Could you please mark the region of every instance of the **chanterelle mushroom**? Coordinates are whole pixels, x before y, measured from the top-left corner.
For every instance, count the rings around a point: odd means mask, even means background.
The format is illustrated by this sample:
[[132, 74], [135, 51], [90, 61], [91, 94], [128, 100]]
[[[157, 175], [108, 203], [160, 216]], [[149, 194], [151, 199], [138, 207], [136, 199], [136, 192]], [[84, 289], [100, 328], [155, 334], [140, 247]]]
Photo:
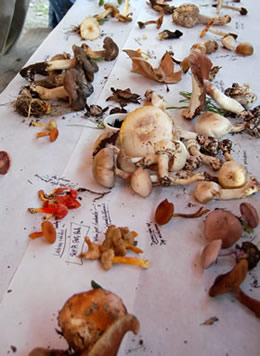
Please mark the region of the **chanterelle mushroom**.
[[[193, 27], [197, 24], [208, 24], [208, 22], [212, 19], [207, 16], [200, 14], [200, 11], [198, 7], [194, 4], [185, 3], [177, 7], [174, 11], [172, 16], [173, 20], [173, 22], [177, 24], [178, 25], [189, 28]], [[222, 17], [216, 17], [214, 20], [214, 25], [223, 25], [228, 23], [231, 21], [231, 17], [227, 15], [226, 15]]]

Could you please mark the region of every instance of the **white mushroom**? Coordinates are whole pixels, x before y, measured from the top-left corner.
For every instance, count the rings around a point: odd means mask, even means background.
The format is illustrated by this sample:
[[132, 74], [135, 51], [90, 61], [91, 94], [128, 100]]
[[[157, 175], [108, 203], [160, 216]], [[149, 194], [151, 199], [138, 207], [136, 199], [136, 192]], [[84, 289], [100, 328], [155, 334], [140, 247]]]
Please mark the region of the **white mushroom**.
[[132, 175], [130, 180], [130, 184], [133, 191], [139, 195], [145, 198], [145, 197], [149, 196], [152, 191], [152, 182], [148, 171], [147, 170], [142, 168], [143, 167], [138, 167]]
[[248, 84], [239, 85], [238, 83], [233, 83], [231, 88], [227, 88], [224, 93], [228, 96], [236, 100], [247, 110], [254, 105], [257, 99], [257, 95], [252, 92], [251, 93], [250, 85]]
[[246, 124], [244, 123], [238, 124], [234, 126], [228, 119], [221, 115], [216, 113], [210, 112], [205, 112], [199, 116], [195, 123], [194, 128], [197, 134], [207, 137], [211, 137], [220, 138], [230, 133], [237, 133], [242, 131], [246, 129]]
[[253, 194], [260, 191], [260, 187], [259, 183], [254, 176], [250, 178], [250, 179], [243, 187], [234, 189], [222, 189], [220, 185], [214, 182], [202, 182], [198, 183], [194, 191], [194, 195], [195, 199], [201, 203], [205, 203], [209, 201], [214, 199], [219, 200], [228, 200], [244, 198]]
[[92, 17], [86, 17], [80, 25], [79, 27], [79, 31], [81, 38], [87, 40], [92, 40], [90, 41], [97, 39], [101, 34], [101, 32], [99, 24], [96, 18]]
[[232, 159], [223, 163], [223, 164], [219, 170], [218, 175], [218, 181], [220, 185], [224, 188], [239, 188], [245, 185], [247, 181], [248, 177], [248, 173], [246, 169], [243, 164], [241, 164], [236, 161]]
[[208, 80], [204, 80], [204, 86], [207, 94], [213, 98], [217, 104], [218, 104], [224, 109], [233, 113], [240, 114], [243, 110], [244, 112], [244, 107], [237, 101], [227, 96], [223, 93], [215, 86], [209, 81]]

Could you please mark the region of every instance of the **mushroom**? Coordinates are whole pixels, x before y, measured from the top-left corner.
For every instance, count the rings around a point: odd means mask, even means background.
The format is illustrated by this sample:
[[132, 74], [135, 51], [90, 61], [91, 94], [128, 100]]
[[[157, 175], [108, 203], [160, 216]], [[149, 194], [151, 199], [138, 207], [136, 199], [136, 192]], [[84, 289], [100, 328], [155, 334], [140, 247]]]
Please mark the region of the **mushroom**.
[[201, 161], [205, 164], [209, 165], [212, 169], [216, 171], [219, 170], [222, 165], [222, 164], [221, 160], [217, 158], [212, 156], [206, 155], [200, 152], [200, 146], [197, 140], [191, 139], [186, 142], [186, 146], [190, 154], [193, 156], [199, 157]]
[[227, 200], [244, 198], [260, 191], [260, 186], [258, 182], [255, 177], [251, 177], [249, 181], [245, 185], [240, 188], [230, 189], [222, 189], [220, 185], [214, 182], [202, 182], [198, 183], [194, 191], [194, 195], [195, 199], [201, 203], [205, 203], [213, 199], [220, 200]]
[[48, 204], [47, 207], [35, 208], [28, 208], [28, 211], [33, 214], [40, 213], [44, 213], [50, 215], [54, 215], [56, 219], [60, 219], [64, 218], [67, 214], [68, 212], [68, 208], [65, 204], [58, 202], [59, 203], [52, 204]]
[[105, 49], [98, 51], [93, 51], [86, 43], [82, 44], [82, 47], [87, 55], [88, 56], [92, 59], [103, 59], [106, 61], [111, 61], [115, 59], [118, 55], [119, 51], [117, 44], [109, 37], [105, 37], [104, 41], [103, 42], [103, 48]]
[[239, 85], [238, 83], [233, 83], [231, 88], [228, 88], [224, 91], [225, 95], [229, 96], [237, 101], [247, 110], [256, 103], [257, 98], [256, 94], [252, 93], [250, 89], [250, 85], [248, 84]]
[[112, 17], [116, 17], [114, 16], [119, 13], [119, 11], [114, 5], [109, 3], [105, 3], [104, 6], [104, 11], [101, 13], [97, 15], [96, 14], [96, 18], [99, 22], [99, 20], [103, 20], [109, 16], [110, 14]]
[[219, 252], [222, 246], [222, 240], [220, 239], [216, 239], [211, 241], [204, 247], [200, 257], [201, 263], [202, 268], [205, 269], [209, 268], [216, 260], [219, 254]]
[[218, 240], [222, 240], [222, 248], [228, 248], [232, 246], [236, 242], [239, 240], [243, 232], [241, 224], [238, 218], [230, 212], [222, 209], [216, 209], [208, 214], [205, 220], [204, 230], [205, 236], [208, 241]]
[[232, 34], [228, 34], [228, 35], [223, 36], [221, 40], [221, 42], [224, 48], [229, 49], [227, 50], [233, 51], [235, 49], [236, 45], [236, 40]]
[[243, 218], [246, 222], [248, 227], [252, 229], [256, 228], [258, 226], [259, 222], [259, 217], [257, 211], [253, 205], [249, 203], [244, 202], [240, 204], [240, 212]]
[[146, 197], [150, 195], [152, 191], [152, 182], [148, 171], [147, 170], [142, 168], [143, 167], [138, 167], [133, 173], [131, 176], [130, 183], [132, 190], [140, 196], [145, 198]]
[[217, 13], [219, 13], [218, 11], [218, 7], [221, 6], [223, 8], [230, 9], [236, 11], [237, 11], [242, 15], [247, 15], [248, 12], [246, 8], [242, 7], [237, 7], [230, 5], [223, 4], [219, 5], [220, 2], [223, 2], [223, 0], [220, 0], [218, 3], [218, 5], [213, 4], [212, 6], [215, 7], [217, 7]]
[[244, 111], [244, 107], [237, 101], [234, 99], [227, 96], [223, 93], [215, 86], [209, 81], [206, 78], [204, 81], [204, 86], [207, 94], [213, 98], [217, 104], [218, 104], [224, 109], [228, 111], [233, 113], [238, 114]]
[[178, 30], [173, 31], [167, 30], [165, 30], [161, 32], [157, 35], [157, 38], [160, 40], [171, 39], [175, 39], [180, 38], [183, 34], [182, 32]]
[[253, 45], [247, 42], [245, 42], [238, 44], [238, 45], [235, 50], [236, 53], [241, 55], [248, 56], [252, 55], [254, 53], [254, 49]]
[[146, 25], [152, 24], [156, 24], [156, 28], [159, 29], [160, 29], [161, 26], [163, 22], [163, 15], [162, 15], [156, 20], [149, 20], [144, 22], [138, 21], [137, 23], [140, 29], [142, 29], [146, 27]]
[[222, 188], [239, 188], [245, 185], [247, 181], [248, 175], [248, 173], [244, 165], [239, 163], [236, 161], [232, 159], [229, 160], [223, 163], [219, 170], [218, 175], [218, 181]]
[[213, 112], [203, 112], [198, 118], [195, 123], [194, 128], [197, 134], [207, 137], [211, 137], [220, 138], [230, 133], [238, 133], [246, 129], [246, 124], [244, 123], [238, 124], [234, 126], [228, 119], [221, 115]]
[[98, 20], [96, 19], [98, 18], [90, 17], [86, 17], [81, 24], [80, 24], [78, 29], [76, 29], [76, 32], [79, 32], [81, 39], [88, 40], [92, 41], [98, 38], [101, 34], [101, 32]]
[[225, 274], [219, 275], [214, 282], [209, 291], [209, 295], [212, 297], [229, 292], [231, 292], [240, 286], [240, 285], [245, 279], [247, 275], [248, 269], [248, 263], [246, 259], [241, 259], [235, 266], [232, 270]]
[[116, 13], [114, 17], [118, 19], [121, 22], [130, 22], [132, 21], [131, 14], [132, 16], [132, 12], [128, 12], [130, 4], [129, 0], [125, 0], [124, 3], [124, 8], [122, 14], [120, 13]]
[[9, 171], [11, 164], [11, 157], [9, 153], [5, 151], [0, 151], [0, 175], [5, 175]]
[[[173, 20], [173, 22], [177, 24], [178, 25], [189, 28], [193, 27], [197, 24], [208, 24], [211, 19], [207, 16], [200, 14], [200, 11], [197, 5], [187, 3], [179, 6], [175, 9], [172, 16]], [[214, 25], [223, 25], [228, 23], [231, 21], [231, 17], [227, 15], [223, 16], [214, 18]]]
[[120, 298], [112, 292], [99, 288], [85, 292], [76, 294], [68, 299], [60, 311], [58, 317], [58, 323], [61, 329], [62, 334], [72, 349], [79, 354], [92, 356], [103, 355], [116, 355], [122, 339], [124, 335], [127, 331], [131, 330], [136, 334], [139, 329], [139, 321], [132, 315], [127, 313], [127, 309]]
[[155, 214], [155, 220], [157, 224], [162, 225], [167, 224], [171, 219], [176, 217], [189, 218], [196, 218], [200, 217], [205, 214], [210, 210], [206, 209], [200, 208], [194, 213], [190, 214], [178, 213], [174, 213], [174, 204], [169, 202], [166, 198], [165, 200], [164, 200], [160, 203], [156, 209]]
[[52, 142], [56, 141], [57, 137], [58, 139], [59, 132], [57, 128], [55, 127], [47, 131], [37, 133], [36, 136], [36, 138], [44, 137], [48, 136], [49, 137], [49, 141]]
[[210, 70], [212, 66], [212, 63], [209, 58], [205, 55], [196, 51], [192, 51], [189, 57], [189, 63], [192, 73], [192, 93], [188, 109], [183, 110], [182, 114], [185, 119], [193, 119], [196, 115], [200, 113], [204, 106], [205, 102], [206, 94], [205, 90], [204, 85], [205, 80], [208, 79]]
[[56, 240], [56, 231], [53, 225], [50, 221], [46, 220], [44, 221], [43, 221], [41, 225], [42, 231], [40, 232], [34, 232], [29, 235], [29, 236], [31, 239], [35, 239], [41, 237], [45, 237], [46, 240], [51, 244], [53, 244]]
[[107, 188], [112, 188], [115, 183], [115, 175], [122, 177], [120, 178], [127, 179], [130, 175], [130, 173], [124, 172], [115, 166], [115, 147], [111, 146], [100, 149], [97, 154], [94, 155], [93, 161], [92, 170], [94, 178], [97, 183]]
[[112, 248], [107, 250], [101, 254], [101, 258], [100, 260], [102, 265], [105, 270], [107, 270], [111, 269], [113, 264], [124, 264], [135, 265], [140, 267], [144, 269], [146, 269], [149, 267], [150, 263], [149, 261], [141, 258], [130, 257], [124, 256], [116, 256], [114, 251]]

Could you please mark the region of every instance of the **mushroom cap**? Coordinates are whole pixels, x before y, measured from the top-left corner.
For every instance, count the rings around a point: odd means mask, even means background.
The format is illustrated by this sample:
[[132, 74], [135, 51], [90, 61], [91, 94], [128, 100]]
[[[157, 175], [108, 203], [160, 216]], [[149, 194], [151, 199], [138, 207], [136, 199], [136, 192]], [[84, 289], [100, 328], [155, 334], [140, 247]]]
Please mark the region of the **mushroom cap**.
[[120, 144], [125, 152], [125, 154], [131, 157], [144, 157], [150, 153], [154, 153], [154, 144], [161, 140], [171, 141], [173, 137], [173, 123], [170, 117], [164, 111], [157, 107], [148, 105], [137, 109], [129, 114], [124, 121], [121, 127], [119, 135], [120, 139]]
[[205, 220], [204, 232], [207, 240], [210, 241], [221, 239], [222, 241], [222, 248], [229, 248], [241, 237], [242, 233], [242, 227], [240, 222], [238, 218], [230, 212], [222, 209], [217, 209], [208, 214]]
[[4, 151], [0, 151], [0, 175], [5, 175], [8, 171], [10, 167], [11, 163], [11, 157], [8, 152]]
[[112, 292], [99, 288], [73, 295], [64, 305], [58, 316], [58, 323], [67, 342], [76, 352], [80, 352], [84, 350], [90, 350], [98, 340], [111, 325], [119, 319], [127, 314], [127, 311], [122, 300]]
[[97, 20], [93, 17], [86, 17], [82, 23], [80, 25], [80, 34], [81, 38], [87, 40], [92, 40], [90, 41], [97, 39], [101, 34], [101, 32], [99, 24]]
[[111, 188], [114, 186], [115, 182], [115, 161], [113, 149], [107, 148], [106, 147], [102, 149], [94, 156], [92, 168], [93, 176], [97, 183], [107, 188]]
[[216, 183], [211, 181], [210, 182], [206, 181], [205, 182], [201, 182], [197, 184], [194, 191], [194, 195], [195, 199], [201, 203], [205, 203], [213, 199], [214, 199], [214, 197], [218, 195], [221, 190], [221, 186]]
[[56, 240], [56, 230], [51, 222], [47, 220], [44, 220], [41, 225], [42, 229], [42, 233], [45, 238], [46, 238], [49, 243], [53, 244]]
[[66, 70], [64, 78], [64, 87], [69, 96], [70, 104], [71, 108], [77, 111], [83, 110], [84, 109], [86, 105], [86, 101], [88, 94], [88, 83], [84, 80], [84, 76], [81, 75], [79, 71], [74, 68], [73, 68]]
[[210, 112], [203, 112], [198, 118], [195, 123], [194, 127], [196, 132], [201, 135], [207, 137], [211, 136], [216, 138], [220, 138], [225, 135], [229, 133], [233, 126], [232, 125], [228, 119], [221, 115], [216, 113]]
[[240, 204], [240, 211], [242, 216], [247, 223], [249, 227], [253, 229], [257, 227], [259, 223], [259, 217], [256, 209], [253, 205], [249, 203], [244, 202]]
[[112, 13], [111, 11], [111, 14], [113, 18], [117, 13], [118, 15], [119, 11], [115, 5], [109, 3], [105, 3], [104, 5], [104, 9], [106, 10], [111, 9]]
[[143, 167], [138, 167], [131, 176], [130, 184], [133, 191], [142, 197], [146, 197], [149, 196], [152, 191], [152, 183], [148, 170], [141, 168]]
[[183, 27], [189, 28], [193, 27], [197, 24], [199, 15], [199, 9], [196, 5], [187, 3], [179, 6], [175, 9], [174, 10], [172, 17], [174, 23]]
[[218, 175], [218, 181], [220, 185], [224, 188], [239, 188], [245, 185], [247, 181], [248, 175], [247, 171], [243, 164], [238, 163], [234, 160], [230, 160], [223, 163], [223, 164], [219, 170]]
[[109, 61], [113, 60], [118, 56], [119, 50], [119, 49], [116, 43], [109, 37], [105, 37], [104, 41], [103, 42], [103, 47], [105, 51], [104, 59], [105, 61]]

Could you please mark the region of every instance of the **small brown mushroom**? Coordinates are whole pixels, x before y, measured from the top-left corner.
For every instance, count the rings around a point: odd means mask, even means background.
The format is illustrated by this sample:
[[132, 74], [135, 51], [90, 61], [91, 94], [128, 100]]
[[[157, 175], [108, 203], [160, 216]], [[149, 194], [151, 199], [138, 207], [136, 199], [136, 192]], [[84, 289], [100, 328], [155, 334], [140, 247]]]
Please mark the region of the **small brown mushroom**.
[[152, 24], [156, 24], [156, 28], [159, 29], [160, 29], [163, 22], [163, 16], [161, 16], [156, 20], [149, 20], [144, 22], [138, 21], [137, 23], [140, 29], [142, 29], [146, 27], [146, 25]]
[[258, 226], [259, 222], [259, 217], [257, 211], [253, 205], [249, 203], [244, 202], [240, 204], [240, 211], [242, 216], [247, 223], [248, 227], [252, 229], [256, 228]]
[[9, 171], [11, 164], [11, 157], [9, 153], [5, 151], [0, 151], [0, 175], [5, 175]]
[[31, 239], [35, 239], [41, 237], [45, 237], [46, 240], [51, 244], [53, 244], [56, 240], [56, 232], [55, 228], [51, 222], [47, 220], [46, 220], [41, 223], [42, 231], [40, 232], [34, 232], [29, 235], [29, 236]]
[[103, 48], [105, 49], [98, 51], [94, 51], [85, 43], [81, 46], [84, 50], [87, 55], [92, 59], [104, 59], [105, 61], [109, 61], [113, 60], [118, 56], [119, 50], [117, 44], [109, 37], [105, 37], [104, 41], [103, 42]]
[[222, 248], [226, 248], [230, 247], [241, 237], [242, 233], [242, 227], [240, 222], [238, 218], [230, 212], [222, 209], [217, 209], [208, 214], [205, 220], [205, 224], [204, 229], [205, 236], [208, 241], [218, 240], [222, 240]]

